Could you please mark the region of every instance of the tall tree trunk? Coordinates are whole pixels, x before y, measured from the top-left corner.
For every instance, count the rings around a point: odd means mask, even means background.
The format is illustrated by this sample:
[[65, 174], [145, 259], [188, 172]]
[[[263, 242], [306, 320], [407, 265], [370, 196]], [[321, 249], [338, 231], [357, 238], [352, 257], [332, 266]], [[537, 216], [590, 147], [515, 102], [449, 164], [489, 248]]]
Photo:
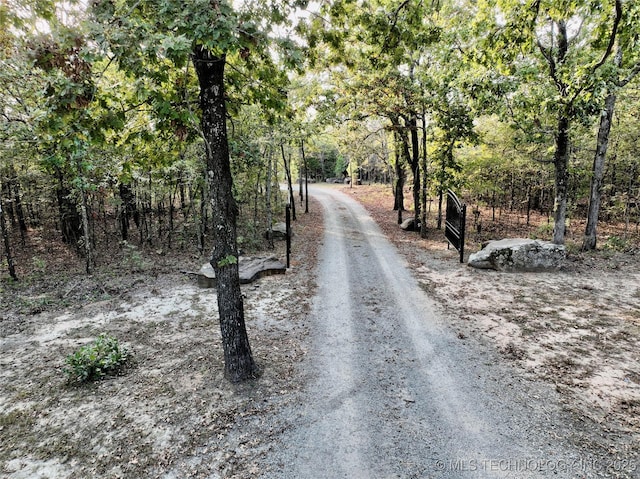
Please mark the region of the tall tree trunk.
[[274, 249], [273, 230], [272, 207], [271, 203], [272, 187], [272, 151], [270, 148], [266, 151], [267, 157], [266, 188], [266, 202], [267, 232], [267, 239], [269, 248]]
[[417, 122], [417, 113], [412, 113], [409, 123], [411, 140], [411, 153], [410, 160], [413, 176], [413, 189], [414, 211], [414, 216], [415, 226], [419, 225], [421, 208], [420, 201], [420, 187], [421, 183], [420, 172], [420, 155], [419, 140]]
[[399, 122], [394, 123], [395, 129], [395, 149], [396, 153], [395, 170], [396, 181], [394, 189], [394, 210], [398, 211], [398, 224], [402, 223], [402, 213], [404, 210], [404, 187], [406, 179], [403, 160], [404, 156], [403, 151], [406, 144], [401, 135]]
[[421, 191], [422, 195], [421, 200], [421, 209], [420, 234], [422, 238], [427, 238], [427, 194], [428, 168], [427, 145], [427, 134], [426, 113], [423, 108], [422, 117], [422, 128], [423, 126], [422, 145], [423, 149], [422, 156], [422, 183]]
[[204, 254], [205, 246], [205, 238], [207, 230], [206, 226], [207, 224], [207, 204], [208, 204], [206, 191], [207, 191], [206, 185], [202, 184], [198, 188], [200, 192], [200, 200], [199, 215], [194, 211], [194, 215], [196, 218], [198, 242], [198, 249], [201, 254]]
[[301, 205], [302, 205], [304, 200], [303, 181], [303, 165], [301, 161], [299, 168], [299, 196]]
[[555, 177], [555, 196], [554, 219], [553, 243], [560, 245], [564, 244], [567, 214], [568, 186], [569, 177], [568, 173], [569, 151], [569, 145], [570, 141], [569, 132], [570, 121], [568, 112], [563, 110], [559, 115], [556, 136], [556, 149], [554, 155]]
[[253, 226], [256, 231], [259, 229], [259, 206], [261, 190], [260, 184], [262, 177], [262, 169], [261, 166], [258, 170], [254, 187], [254, 195], [253, 222]]
[[67, 244], [72, 245], [77, 249], [78, 248], [79, 232], [81, 228], [81, 220], [75, 203], [70, 199], [71, 192], [65, 183], [62, 171], [58, 169], [56, 173], [58, 182], [56, 193], [58, 204], [59, 216], [63, 242]]
[[91, 237], [88, 214], [88, 209], [87, 194], [83, 185], [81, 188], [81, 212], [83, 236], [85, 259], [85, 270], [87, 274], [91, 274], [93, 270], [93, 254]]
[[289, 204], [291, 208], [292, 216], [292, 220], [296, 222], [296, 216], [294, 195], [292, 185], [292, 181], [290, 167], [290, 161], [287, 159], [284, 148], [284, 143], [281, 143], [281, 150], [285, 172], [287, 180], [288, 189], [289, 195]]
[[450, 140], [450, 144], [447, 148], [445, 155], [442, 159], [440, 167], [440, 183], [438, 187], [438, 200], [437, 223], [437, 228], [438, 230], [442, 229], [443, 217], [443, 207], [446, 176], [446, 168], [448, 164], [452, 164], [453, 156], [453, 148], [454, 142]]
[[304, 170], [305, 193], [305, 213], [309, 213], [308, 204], [308, 169], [307, 160], [305, 155], [304, 144], [304, 140], [301, 140], [301, 154], [303, 162]]
[[80, 202], [80, 214], [82, 229], [83, 246], [85, 258], [85, 270], [87, 274], [91, 274], [93, 270], [93, 247], [91, 235], [91, 231], [89, 221], [89, 203], [87, 197], [86, 179], [83, 174], [83, 167], [79, 158], [76, 156], [75, 165], [80, 185], [79, 184]]
[[139, 219], [139, 214], [136, 204], [135, 195], [130, 184], [120, 183], [119, 186], [119, 194], [121, 202], [120, 225], [121, 235], [122, 241], [127, 241], [129, 236], [130, 219], [133, 217], [135, 223], [139, 228], [140, 217]]
[[9, 167], [11, 190], [12, 190], [13, 202], [20, 230], [22, 246], [25, 244], [25, 234], [28, 228], [27, 225], [21, 198], [20, 185], [13, 163], [10, 163]]
[[[597, 239], [597, 225], [601, 203], [601, 198], [604, 170], [612, 121], [615, 109], [616, 96], [613, 84], [609, 93], [605, 100], [605, 106], [601, 114], [597, 140], [596, 151], [593, 164], [589, 206], [585, 231], [585, 235], [582, 246], [583, 251], [596, 249]], [[625, 86], [638, 74], [640, 70], [636, 67], [628, 77], [622, 81], [617, 83], [617, 86], [621, 88]], [[622, 48], [618, 48], [614, 59], [614, 63], [618, 68], [622, 63]]]
[[5, 218], [4, 214], [3, 203], [3, 199], [1, 195], [2, 190], [0, 187], [0, 232], [2, 236], [4, 245], [5, 255], [7, 262], [9, 274], [13, 280], [17, 281], [18, 279], [15, 269], [13, 258], [11, 250], [11, 246]]
[[582, 247], [583, 251], [595, 249], [597, 240], [597, 224], [601, 202], [602, 186], [604, 173], [604, 169], [612, 120], [615, 108], [616, 96], [614, 93], [610, 93], [605, 100], [605, 107], [601, 113], [599, 128], [597, 138], [597, 146], [593, 164], [589, 206], [587, 216], [587, 222]]
[[4, 181], [0, 190], [0, 196], [7, 197], [7, 203], [4, 209], [5, 221], [7, 221], [7, 218], [12, 227], [14, 227], [16, 223], [16, 217], [13, 204], [11, 200], [12, 194], [12, 178], [10, 174], [6, 178], [5, 183]]
[[258, 372], [252, 354], [246, 330], [242, 297], [239, 278], [236, 223], [238, 210], [232, 191], [232, 176], [229, 154], [226, 123], [226, 108], [224, 92], [224, 69], [226, 60], [224, 55], [217, 56], [202, 46], [195, 46], [193, 54], [193, 61], [200, 85], [200, 100], [202, 133], [205, 141], [207, 165], [207, 178], [212, 209], [214, 240], [211, 262], [217, 281], [217, 298], [225, 363], [225, 376], [232, 382], [242, 381], [256, 376]]
[[174, 224], [175, 202], [179, 193], [179, 184], [180, 180], [178, 178], [172, 193], [171, 190], [169, 194], [168, 213], [168, 220], [169, 224], [168, 231], [167, 243], [168, 249], [172, 249], [172, 242], [174, 230]]
[[443, 216], [442, 212], [443, 208], [443, 198], [444, 198], [442, 185], [441, 187], [440, 185], [438, 192], [438, 202], [437, 223], [437, 229], [440, 230], [442, 229], [442, 224]]

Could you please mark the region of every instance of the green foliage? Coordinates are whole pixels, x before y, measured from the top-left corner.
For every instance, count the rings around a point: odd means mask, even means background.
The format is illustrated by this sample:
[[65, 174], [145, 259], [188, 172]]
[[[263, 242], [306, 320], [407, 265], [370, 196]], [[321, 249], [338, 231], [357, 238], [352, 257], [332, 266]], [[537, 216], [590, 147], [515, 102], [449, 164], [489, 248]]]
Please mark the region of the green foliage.
[[625, 238], [618, 236], [609, 236], [606, 240], [602, 247], [605, 250], [607, 250], [619, 252], [623, 252], [629, 250], [630, 246], [630, 242]]
[[40, 273], [45, 273], [47, 268], [47, 264], [45, 259], [33, 256], [32, 259], [33, 266], [35, 270], [36, 271]]
[[229, 254], [225, 257], [217, 262], [217, 266], [220, 268], [226, 267], [227, 266], [234, 265], [238, 263], [238, 258], [234, 255]]
[[552, 236], [554, 227], [553, 222], [549, 222], [541, 225], [537, 227], [535, 231], [530, 234], [531, 239], [549, 240]]
[[130, 360], [130, 355], [127, 349], [119, 344], [118, 340], [105, 334], [101, 334], [95, 341], [78, 349], [76, 352], [66, 357], [65, 362], [66, 366], [63, 370], [69, 382], [74, 383], [82, 383], [101, 379], [108, 375], [116, 373]]
[[146, 264], [137, 246], [127, 241], [121, 241], [122, 257], [122, 264], [132, 271], [139, 271], [143, 270]]

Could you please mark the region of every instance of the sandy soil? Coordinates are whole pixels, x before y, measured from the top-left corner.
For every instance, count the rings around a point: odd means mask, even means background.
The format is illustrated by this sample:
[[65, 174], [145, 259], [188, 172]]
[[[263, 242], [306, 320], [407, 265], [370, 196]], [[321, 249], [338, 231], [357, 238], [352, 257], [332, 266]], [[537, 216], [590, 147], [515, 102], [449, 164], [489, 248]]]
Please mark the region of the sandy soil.
[[[134, 262], [87, 277], [78, 274], [57, 278], [43, 273], [39, 281], [19, 284], [0, 283], [0, 478], [179, 478], [256, 477], [263, 457], [288, 424], [276, 421], [274, 413], [293, 404], [302, 385], [297, 366], [305, 356], [306, 318], [315, 286], [312, 273], [321, 229], [320, 208], [312, 202], [310, 215], [298, 214], [292, 268], [286, 275], [266, 278], [244, 288], [247, 324], [255, 356], [264, 373], [260, 379], [235, 387], [222, 378], [222, 357], [213, 291], [198, 289], [193, 276]], [[565, 270], [556, 273], [510, 274], [474, 270], [458, 263], [454, 251], [448, 251], [439, 234], [425, 240], [397, 228], [388, 196], [381, 202], [379, 188], [361, 187], [347, 190], [364, 204], [409, 261], [423, 288], [438, 302], [462, 341], [474, 341], [500, 351], [505, 361], [513, 362], [527, 377], [552, 383], [563, 396], [566, 410], [574, 417], [578, 440], [583, 448], [628, 465], [617, 477], [634, 477], [640, 467], [640, 296], [639, 259], [635, 254], [603, 251], [587, 255], [572, 255]], [[122, 375], [82, 387], [68, 385], [62, 372], [65, 356], [104, 332], [114, 335], [133, 352], [134, 362]], [[200, 259], [172, 268], [196, 270]]]
[[[285, 406], [299, 387], [293, 372], [295, 365], [303, 356], [302, 341], [309, 300], [314, 290], [312, 271], [315, 263], [315, 250], [322, 226], [319, 207], [309, 215], [300, 215], [294, 231], [292, 267], [285, 275], [268, 277], [243, 287], [247, 328], [256, 361], [263, 372], [259, 379], [240, 385], [232, 385], [223, 378], [222, 355], [214, 289], [199, 289], [194, 275], [166, 272], [172, 268], [138, 264], [134, 271], [128, 261], [120, 267], [88, 277], [82, 275], [13, 284], [2, 283], [2, 308], [0, 318], [0, 478], [64, 478], [187, 478], [254, 477], [257, 461], [280, 426], [269, 419], [273, 411]], [[113, 336], [133, 353], [133, 362], [121, 375], [82, 386], [69, 385], [62, 370], [65, 357], [103, 332]], [[198, 270], [198, 260], [186, 265], [175, 261], [174, 270]]]

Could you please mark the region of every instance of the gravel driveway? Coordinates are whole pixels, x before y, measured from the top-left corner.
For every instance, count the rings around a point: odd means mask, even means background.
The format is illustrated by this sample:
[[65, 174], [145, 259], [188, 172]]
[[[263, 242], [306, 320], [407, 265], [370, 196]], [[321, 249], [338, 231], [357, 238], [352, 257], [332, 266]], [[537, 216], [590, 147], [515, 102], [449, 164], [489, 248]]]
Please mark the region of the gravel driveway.
[[325, 232], [318, 265], [318, 293], [312, 306], [307, 359], [300, 365], [307, 384], [298, 401], [281, 413], [278, 419], [287, 425], [265, 460], [263, 478], [353, 478], [432, 477], [479, 478], [598, 477], [603, 466], [570, 446], [571, 426], [559, 405], [555, 391], [545, 384], [523, 379], [497, 356], [468, 341], [460, 339], [410, 273], [406, 263], [359, 204], [337, 190], [315, 185], [310, 191], [325, 209]]

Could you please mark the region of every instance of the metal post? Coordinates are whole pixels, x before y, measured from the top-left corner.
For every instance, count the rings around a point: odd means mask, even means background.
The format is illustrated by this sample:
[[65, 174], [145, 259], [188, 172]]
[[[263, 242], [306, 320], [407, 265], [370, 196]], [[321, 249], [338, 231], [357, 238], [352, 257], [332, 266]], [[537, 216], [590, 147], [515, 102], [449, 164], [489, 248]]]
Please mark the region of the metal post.
[[462, 216], [460, 226], [460, 250], [459, 248], [460, 256], [460, 263], [464, 263], [464, 249], [465, 245], [466, 223], [466, 217], [467, 205], [463, 203], [462, 207], [461, 216]]
[[291, 239], [291, 205], [287, 204], [285, 209], [286, 213], [286, 218], [285, 216], [286, 222], [286, 264], [287, 270], [290, 266], [290, 261]]

